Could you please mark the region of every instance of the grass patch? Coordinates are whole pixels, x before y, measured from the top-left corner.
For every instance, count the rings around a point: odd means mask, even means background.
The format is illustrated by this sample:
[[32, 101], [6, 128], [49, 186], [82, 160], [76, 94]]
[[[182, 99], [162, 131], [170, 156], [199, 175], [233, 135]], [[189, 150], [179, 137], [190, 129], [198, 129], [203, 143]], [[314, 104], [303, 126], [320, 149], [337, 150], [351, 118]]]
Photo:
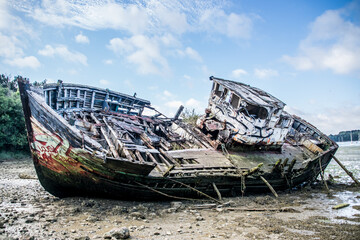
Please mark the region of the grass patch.
[[29, 158], [31, 157], [30, 152], [26, 151], [8, 152], [10, 151], [1, 151], [0, 154], [0, 160], [4, 160], [17, 159]]

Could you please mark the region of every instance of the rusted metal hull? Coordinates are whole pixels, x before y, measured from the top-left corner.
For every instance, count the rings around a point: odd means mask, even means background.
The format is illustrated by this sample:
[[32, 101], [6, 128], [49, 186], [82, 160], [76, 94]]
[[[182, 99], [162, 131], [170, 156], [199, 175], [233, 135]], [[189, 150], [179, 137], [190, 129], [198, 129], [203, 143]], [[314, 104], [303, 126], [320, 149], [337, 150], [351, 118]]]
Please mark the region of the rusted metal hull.
[[223, 196], [238, 195], [245, 191], [249, 192], [253, 191], [260, 192], [268, 191], [268, 187], [258, 176], [263, 176], [276, 189], [284, 189], [291, 188], [305, 182], [314, 181], [320, 172], [320, 164], [324, 170], [331, 159], [331, 154], [335, 154], [337, 147], [336, 143], [313, 159], [306, 162], [306, 166], [302, 167], [300, 171], [290, 171], [286, 172], [275, 169], [271, 171], [249, 175], [239, 174], [214, 174], [179, 176], [166, 175], [160, 176], [154, 176], [147, 174], [155, 167], [150, 164], [142, 164], [127, 161], [121, 164], [121, 157], [118, 169], [85, 147], [92, 144], [70, 127], [60, 118], [40, 104], [35, 96], [24, 82], [19, 82], [21, 96], [25, 117], [29, 144], [38, 178], [43, 187], [53, 195], [61, 197], [82, 195], [112, 198], [143, 200], [149, 200], [175, 198], [182, 199], [203, 197], [198, 191], [211, 196], [218, 196], [214, 184]]

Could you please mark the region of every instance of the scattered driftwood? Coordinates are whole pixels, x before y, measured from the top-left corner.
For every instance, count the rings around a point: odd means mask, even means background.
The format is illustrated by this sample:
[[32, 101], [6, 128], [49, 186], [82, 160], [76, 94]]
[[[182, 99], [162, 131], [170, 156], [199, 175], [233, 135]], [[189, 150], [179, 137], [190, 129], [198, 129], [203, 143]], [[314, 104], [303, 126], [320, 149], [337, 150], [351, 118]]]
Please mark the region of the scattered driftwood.
[[224, 210], [233, 211], [242, 211], [259, 212], [265, 211], [274, 212], [288, 212], [295, 213], [299, 213], [301, 212], [293, 208], [224, 208]]
[[265, 211], [272, 212], [288, 212], [297, 213], [301, 212], [293, 208], [288, 207], [278, 208], [254, 208], [234, 207], [222, 207], [216, 204], [201, 204], [197, 205], [194, 205], [190, 208], [195, 210], [210, 209], [221, 209], [224, 211], [235, 211], [254, 212], [261, 212]]
[[349, 206], [351, 204], [346, 203], [343, 203], [339, 204], [331, 208], [336, 210], [339, 209], [344, 208]]
[[207, 204], [203, 204], [195, 205], [191, 206], [191, 209], [196, 209], [194, 210], [198, 209], [196, 210], [205, 209], [209, 209], [216, 208], [218, 205], [214, 203], [211, 203]]

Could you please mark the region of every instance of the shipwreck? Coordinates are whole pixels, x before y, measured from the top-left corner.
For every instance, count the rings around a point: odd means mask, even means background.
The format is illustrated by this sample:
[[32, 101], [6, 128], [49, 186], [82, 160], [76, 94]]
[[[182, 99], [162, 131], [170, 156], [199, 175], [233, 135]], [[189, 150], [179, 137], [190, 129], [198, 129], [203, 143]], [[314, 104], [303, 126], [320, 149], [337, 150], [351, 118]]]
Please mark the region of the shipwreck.
[[187, 199], [205, 197], [221, 199], [222, 196], [234, 196], [254, 191], [259, 192], [293, 188], [301, 184], [313, 182], [325, 169], [338, 148], [337, 144], [308, 122], [284, 111], [284, 103], [270, 94], [251, 86], [233, 81], [210, 77], [213, 84], [205, 114], [199, 118], [195, 126], [185, 122], [180, 118], [182, 106], [173, 118], [166, 117], [160, 113], [150, 116], [143, 114], [145, 108], [153, 109], [148, 100], [110, 90], [59, 81], [53, 84], [46, 84], [42, 87], [32, 87], [28, 80], [18, 80], [28, 135], [29, 144], [35, 168], [41, 185], [50, 193], [59, 197], [80, 195], [139, 200], [170, 199]]

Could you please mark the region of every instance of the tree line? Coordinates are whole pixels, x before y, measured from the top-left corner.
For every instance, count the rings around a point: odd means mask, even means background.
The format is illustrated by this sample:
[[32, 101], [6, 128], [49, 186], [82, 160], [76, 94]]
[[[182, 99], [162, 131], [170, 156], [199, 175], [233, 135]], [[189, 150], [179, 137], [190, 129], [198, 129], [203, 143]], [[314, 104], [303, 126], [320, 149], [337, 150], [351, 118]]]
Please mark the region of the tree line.
[[350, 131], [342, 131], [335, 135], [329, 135], [329, 138], [333, 140], [334, 141], [338, 142], [355, 141], [359, 141], [360, 130], [352, 130]]

